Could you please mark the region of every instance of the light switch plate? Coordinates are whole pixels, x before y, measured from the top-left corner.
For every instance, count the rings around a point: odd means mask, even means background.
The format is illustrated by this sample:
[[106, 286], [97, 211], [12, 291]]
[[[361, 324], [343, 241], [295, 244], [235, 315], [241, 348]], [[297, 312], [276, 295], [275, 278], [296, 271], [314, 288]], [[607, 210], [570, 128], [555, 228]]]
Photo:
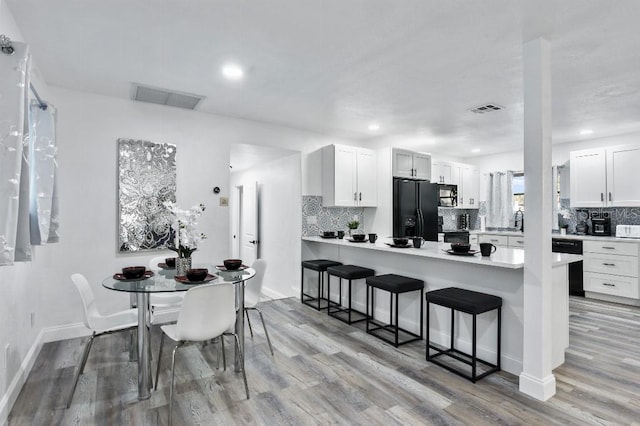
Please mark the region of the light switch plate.
[[220, 197], [220, 206], [228, 206], [228, 198], [226, 197]]

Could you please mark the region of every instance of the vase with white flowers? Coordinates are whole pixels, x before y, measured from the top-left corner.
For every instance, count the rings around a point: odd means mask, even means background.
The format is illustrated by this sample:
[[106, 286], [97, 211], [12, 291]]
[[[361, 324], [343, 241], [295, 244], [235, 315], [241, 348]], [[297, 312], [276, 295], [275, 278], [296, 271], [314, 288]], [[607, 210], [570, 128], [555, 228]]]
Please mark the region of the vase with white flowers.
[[197, 220], [205, 210], [205, 205], [201, 203], [185, 210], [178, 208], [176, 204], [172, 202], [165, 202], [164, 204], [168, 211], [172, 214], [175, 221], [174, 230], [174, 244], [167, 247], [177, 253], [176, 264], [176, 276], [182, 276], [186, 275], [186, 271], [191, 268], [191, 256], [193, 252], [197, 250], [199, 242], [207, 237], [205, 234], [196, 231]]

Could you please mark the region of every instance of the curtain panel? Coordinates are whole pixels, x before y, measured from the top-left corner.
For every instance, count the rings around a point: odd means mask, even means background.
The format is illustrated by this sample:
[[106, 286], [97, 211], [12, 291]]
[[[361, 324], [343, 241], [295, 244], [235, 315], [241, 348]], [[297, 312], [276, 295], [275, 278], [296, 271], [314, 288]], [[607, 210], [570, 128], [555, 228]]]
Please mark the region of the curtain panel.
[[487, 182], [487, 215], [486, 226], [493, 228], [510, 228], [514, 226], [513, 191], [513, 171], [505, 172], [494, 172], [486, 174]]
[[0, 96], [2, 100], [0, 104], [0, 265], [9, 265], [14, 263], [16, 246], [25, 247], [24, 240], [18, 241], [18, 228], [20, 200], [21, 176], [23, 164], [25, 125], [25, 111], [27, 92], [29, 85], [29, 75], [30, 57], [27, 45], [23, 43], [13, 42], [14, 55], [0, 54], [0, 73], [3, 77], [0, 81]]

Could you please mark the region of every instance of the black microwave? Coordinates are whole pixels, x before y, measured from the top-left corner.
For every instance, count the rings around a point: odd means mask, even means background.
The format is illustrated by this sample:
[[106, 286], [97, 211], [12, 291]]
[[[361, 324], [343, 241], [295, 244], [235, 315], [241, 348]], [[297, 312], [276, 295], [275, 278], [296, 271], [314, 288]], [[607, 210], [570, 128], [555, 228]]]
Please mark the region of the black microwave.
[[439, 207], [457, 207], [458, 203], [457, 189], [457, 185], [440, 184], [438, 185], [439, 193]]

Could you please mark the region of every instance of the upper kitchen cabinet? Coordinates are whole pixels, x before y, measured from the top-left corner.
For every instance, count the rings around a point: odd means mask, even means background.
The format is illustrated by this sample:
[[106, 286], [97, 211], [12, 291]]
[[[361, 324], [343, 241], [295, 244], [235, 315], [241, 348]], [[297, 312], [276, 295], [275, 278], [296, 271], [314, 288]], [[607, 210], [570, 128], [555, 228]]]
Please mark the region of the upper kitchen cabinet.
[[461, 169], [460, 164], [450, 162], [440, 161], [432, 161], [431, 176], [431, 183], [445, 184], [458, 185], [460, 181]]
[[637, 183], [637, 168], [640, 163], [640, 146], [620, 146], [618, 147], [604, 148], [575, 151], [570, 153], [570, 202], [572, 207], [635, 207], [640, 206], [640, 187]]
[[480, 185], [479, 170], [477, 166], [462, 164], [461, 167], [461, 176], [460, 183], [458, 186], [458, 208], [470, 209], [479, 208], [479, 201]]
[[393, 164], [393, 176], [396, 177], [431, 180], [431, 155], [402, 149], [392, 148]]
[[337, 206], [342, 207], [377, 207], [377, 157], [375, 151], [350, 146], [336, 145], [330, 145], [323, 148], [322, 153], [322, 185], [323, 205], [327, 207]]

